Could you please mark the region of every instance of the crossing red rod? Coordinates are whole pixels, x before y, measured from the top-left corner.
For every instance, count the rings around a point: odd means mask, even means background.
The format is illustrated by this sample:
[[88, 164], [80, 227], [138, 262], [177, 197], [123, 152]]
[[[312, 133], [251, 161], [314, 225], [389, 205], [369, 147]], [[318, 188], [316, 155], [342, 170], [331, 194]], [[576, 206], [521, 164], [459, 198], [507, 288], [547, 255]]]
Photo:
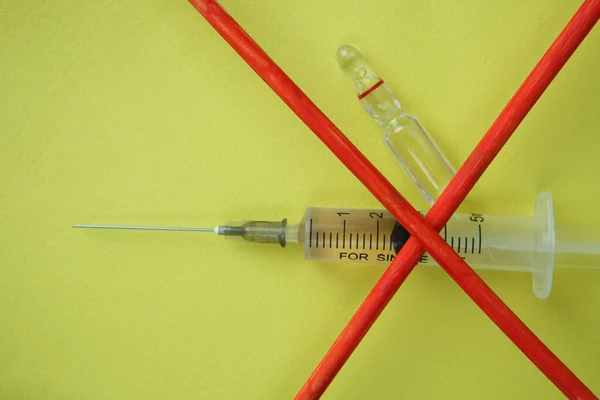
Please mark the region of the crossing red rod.
[[299, 393], [296, 399], [311, 399], [320, 397], [410, 272], [424, 251], [419, 242], [424, 244], [426, 249], [473, 300], [564, 394], [572, 398], [596, 398], [593, 394], [523, 323], [493, 292], [479, 277], [439, 236], [438, 231], [449, 218], [528, 112], [598, 19], [600, 12], [600, 0], [586, 0], [582, 6], [515, 95], [467, 160], [428, 215], [427, 224], [418, 213], [281, 69], [268, 56], [215, 0], [189, 0], [193, 5], [231, 46], [355, 175], [417, 240], [411, 238], [403, 250], [404, 255], [397, 257], [372, 291]]

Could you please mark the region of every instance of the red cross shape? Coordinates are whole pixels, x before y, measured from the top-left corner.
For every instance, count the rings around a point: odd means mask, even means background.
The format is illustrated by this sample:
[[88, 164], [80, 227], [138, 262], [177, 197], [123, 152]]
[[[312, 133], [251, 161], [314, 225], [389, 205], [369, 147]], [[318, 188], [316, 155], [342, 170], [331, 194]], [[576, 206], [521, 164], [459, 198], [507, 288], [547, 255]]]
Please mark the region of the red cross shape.
[[600, 17], [600, 0], [586, 0], [524, 82], [465, 162], [429, 212], [424, 218], [397, 192], [391, 184], [277, 65], [215, 0], [188, 0], [229, 44], [385, 207], [412, 235], [370, 293], [296, 397], [296, 399], [315, 399], [320, 397], [422, 256], [426, 250], [465, 292], [537, 367], [569, 398], [590, 399], [597, 398], [535, 335], [439, 235], [439, 231], [449, 219], [512, 134]]

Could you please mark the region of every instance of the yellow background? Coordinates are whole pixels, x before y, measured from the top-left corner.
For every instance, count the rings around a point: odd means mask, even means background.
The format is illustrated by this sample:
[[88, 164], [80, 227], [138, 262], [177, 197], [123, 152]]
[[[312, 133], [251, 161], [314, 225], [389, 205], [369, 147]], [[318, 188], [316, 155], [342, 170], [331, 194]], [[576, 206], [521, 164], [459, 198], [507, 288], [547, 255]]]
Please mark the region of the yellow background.
[[[70, 224], [87, 223], [210, 226], [233, 220], [299, 218], [307, 206], [379, 207], [377, 202], [228, 46], [186, 1], [134, 0], [28, 2], [11, 0], [0, 2], [0, 236], [0, 399], [275, 399], [292, 398], [386, 267], [305, 262], [300, 251], [228, 241], [206, 234], [73, 230]], [[414, 205], [423, 208], [424, 201], [380, 141], [380, 129], [362, 110], [335, 62], [335, 48], [348, 42], [357, 46], [398, 93], [407, 111], [417, 115], [455, 165], [462, 162], [578, 6], [580, 1], [534, 0], [440, 2], [435, 0], [223, 1], [223, 5]], [[546, 399], [562, 396], [441, 270], [420, 268], [413, 273], [326, 393], [326, 399], [427, 399], [431, 398]], [[571, 60], [476, 187], [463, 210], [530, 215], [537, 192], [546, 189], [554, 193], [557, 219], [599, 222], [600, 28], [596, 28]], [[484, 272], [483, 278], [578, 376], [600, 394], [600, 270], [558, 270], [552, 298], [541, 302], [532, 295], [530, 275]]]

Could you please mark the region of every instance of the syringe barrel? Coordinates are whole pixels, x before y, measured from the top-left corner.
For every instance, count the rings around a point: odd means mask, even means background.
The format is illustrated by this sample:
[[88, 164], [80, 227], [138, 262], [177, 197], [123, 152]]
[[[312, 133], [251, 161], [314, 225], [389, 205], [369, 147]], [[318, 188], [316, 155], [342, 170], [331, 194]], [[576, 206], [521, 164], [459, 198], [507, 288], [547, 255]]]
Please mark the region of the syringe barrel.
[[[308, 208], [299, 229], [299, 241], [304, 249], [305, 257], [309, 260], [372, 263], [391, 263], [410, 235], [387, 211], [381, 210], [360, 209]], [[535, 250], [535, 224], [531, 217], [498, 216], [477, 214], [455, 214], [440, 233], [447, 243], [464, 259], [476, 268], [498, 270], [531, 271]], [[433, 258], [426, 253], [419, 262], [423, 265], [438, 265]]]

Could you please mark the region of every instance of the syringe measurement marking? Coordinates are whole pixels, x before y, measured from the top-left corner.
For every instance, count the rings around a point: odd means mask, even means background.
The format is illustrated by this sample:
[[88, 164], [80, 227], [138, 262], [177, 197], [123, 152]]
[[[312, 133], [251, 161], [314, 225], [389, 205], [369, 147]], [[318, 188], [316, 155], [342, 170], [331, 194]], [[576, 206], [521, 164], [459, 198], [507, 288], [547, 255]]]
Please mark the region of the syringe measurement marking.
[[[348, 243], [348, 249], [367, 250], [373, 250], [373, 234], [369, 234], [369, 246], [367, 247], [366, 233], [363, 233], [362, 244], [361, 243], [360, 233], [347, 233]], [[323, 232], [321, 238], [321, 233], [315, 231], [314, 236], [314, 242], [315, 248], [326, 248], [329, 244], [329, 248], [333, 248], [334, 243], [333, 232], [329, 232], [329, 242], [327, 240], [327, 232]], [[377, 239], [375, 242], [377, 250], [379, 250], [378, 246], [380, 245], [382, 251], [387, 250], [394, 251], [394, 244], [392, 240], [392, 236], [389, 237], [385, 234], [380, 235], [381, 243]], [[335, 239], [335, 248], [339, 248], [339, 232], [337, 232]], [[312, 243], [309, 243], [309, 247], [311, 247]]]
[[[343, 230], [340, 232], [336, 232], [335, 241], [335, 248], [339, 250], [339, 235], [342, 233], [342, 248], [345, 249], [367, 250], [366, 233], [362, 233], [362, 247], [360, 241], [360, 232], [356, 233], [347, 232], [347, 220], [343, 220]], [[394, 251], [394, 245], [391, 234], [388, 241], [387, 234], [380, 233], [380, 223], [376, 220], [375, 245], [375, 250], [388, 251]], [[313, 248], [313, 240], [315, 248], [319, 248], [319, 243], [321, 248], [327, 248], [327, 231], [323, 232], [314, 232], [313, 238], [313, 219], [309, 219], [309, 247]], [[369, 250], [373, 250], [373, 233], [369, 233]], [[333, 232], [329, 232], [329, 248], [333, 248]], [[444, 233], [446, 233], [446, 226], [444, 226]], [[348, 247], [346, 247], [346, 240], [348, 240]], [[452, 247], [454, 238], [452, 236]], [[462, 246], [457, 249], [460, 251]], [[474, 237], [472, 246], [474, 246]], [[353, 248], [353, 242], [356, 244]], [[465, 252], [467, 248], [465, 243]], [[354, 233], [356, 236], [354, 239]], [[320, 237], [322, 233], [322, 238]]]
[[[450, 242], [446, 241], [458, 254], [462, 253], [469, 254], [469, 236], [463, 237], [465, 238], [450, 236]], [[475, 254], [475, 248], [476, 238], [475, 236], [471, 236], [471, 254]], [[479, 239], [478, 246], [478, 253], [481, 254], [481, 239]], [[454, 247], [455, 237], [457, 241], [457, 248]]]

